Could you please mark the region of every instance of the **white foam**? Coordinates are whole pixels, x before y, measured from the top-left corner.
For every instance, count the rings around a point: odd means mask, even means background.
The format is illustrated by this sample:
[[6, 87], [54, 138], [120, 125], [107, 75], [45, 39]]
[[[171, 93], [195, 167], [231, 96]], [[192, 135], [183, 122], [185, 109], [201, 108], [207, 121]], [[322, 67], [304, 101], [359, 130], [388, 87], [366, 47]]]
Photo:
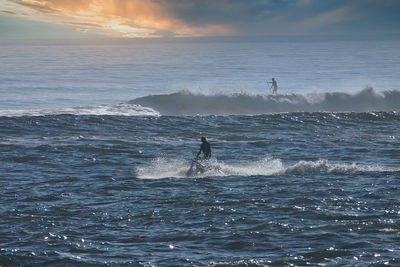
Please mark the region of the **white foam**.
[[[204, 177], [245, 176], [268, 176], [280, 174], [301, 175], [305, 175], [318, 173], [322, 174], [327, 173], [339, 174], [353, 172], [371, 172], [400, 171], [400, 168], [389, 168], [377, 165], [365, 165], [354, 163], [334, 163], [325, 159], [321, 159], [314, 161], [300, 161], [292, 165], [284, 166], [281, 160], [267, 157], [256, 161], [236, 162], [224, 162], [213, 159], [211, 162], [212, 169], [196, 176], [197, 178]], [[190, 166], [190, 160], [177, 159], [157, 158], [147, 165], [137, 167], [137, 177], [143, 179], [157, 179], [170, 177], [181, 178], [186, 178], [186, 172]]]
[[395, 169], [387, 168], [377, 165], [366, 165], [354, 163], [332, 163], [325, 159], [320, 159], [316, 161], [300, 161], [293, 165], [286, 168], [285, 173], [290, 174], [304, 175], [316, 173], [335, 173], [337, 174], [353, 172], [372, 172], [395, 171], [399, 171]]
[[106, 115], [129, 116], [160, 116], [160, 113], [152, 109], [153, 108], [143, 107], [139, 104], [119, 103], [121, 104], [80, 107], [69, 108], [51, 109], [24, 110], [0, 110], [0, 116], [14, 117], [21, 116], [34, 116], [57, 115], [65, 114], [74, 115]]
[[[210, 170], [195, 176], [196, 177], [225, 176], [242, 176], [265, 175], [272, 175], [283, 171], [281, 160], [266, 158], [261, 160], [252, 162], [227, 163], [215, 160], [216, 159], [211, 160], [210, 164], [212, 167]], [[156, 179], [170, 177], [183, 178], [187, 177], [186, 173], [190, 166], [190, 160], [185, 160], [161, 158], [157, 158], [149, 164], [145, 166], [141, 166], [137, 168], [138, 178], [151, 179]]]

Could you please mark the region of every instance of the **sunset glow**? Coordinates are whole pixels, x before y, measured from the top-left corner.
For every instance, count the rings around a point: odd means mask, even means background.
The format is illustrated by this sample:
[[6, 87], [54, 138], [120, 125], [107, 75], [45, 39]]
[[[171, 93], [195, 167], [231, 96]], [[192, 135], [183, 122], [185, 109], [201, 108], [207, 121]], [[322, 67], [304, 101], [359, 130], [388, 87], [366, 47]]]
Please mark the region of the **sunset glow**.
[[392, 35], [399, 35], [400, 23], [399, 17], [400, 1], [396, 0], [334, 0], [330, 1], [310, 0], [295, 0], [289, 1], [275, 0], [125, 0], [0, 0], [0, 37], [10, 37], [26, 38], [26, 36], [51, 38], [84, 37], [126, 37], [130, 38], [179, 37], [242, 36], [285, 36], [326, 35], [335, 36], [340, 35], [355, 36], [383, 34]]
[[[217, 35], [227, 35], [235, 33], [234, 27], [230, 25], [217, 24], [191, 25], [174, 16], [167, 6], [155, 1], [129, 0], [20, 0], [18, 1], [11, 1], [4, 3], [2, 9], [8, 8], [10, 14], [48, 23], [68, 25], [75, 27], [75, 30], [84, 33], [94, 30], [100, 30], [103, 35], [126, 37], [161, 37], [167, 34], [173, 36], [194, 36]], [[6, 14], [4, 10], [1, 13]]]

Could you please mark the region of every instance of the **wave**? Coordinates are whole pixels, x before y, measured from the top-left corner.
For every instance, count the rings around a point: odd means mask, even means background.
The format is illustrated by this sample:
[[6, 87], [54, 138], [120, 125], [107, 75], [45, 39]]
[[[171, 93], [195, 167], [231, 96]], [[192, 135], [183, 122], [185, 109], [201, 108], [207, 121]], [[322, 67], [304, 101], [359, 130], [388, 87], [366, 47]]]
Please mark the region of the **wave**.
[[[285, 166], [280, 159], [268, 158], [264, 158], [256, 161], [229, 163], [219, 161], [214, 158], [211, 162], [211, 166], [210, 170], [198, 175], [194, 176], [195, 178], [210, 177], [241, 176], [268, 176], [284, 174], [293, 175], [324, 174], [344, 174], [354, 172], [399, 172], [400, 168], [389, 168], [377, 165], [365, 165], [354, 163], [334, 163], [325, 159], [321, 159], [314, 161], [300, 161], [292, 165]], [[150, 164], [143, 166], [136, 167], [137, 174], [137, 178], [144, 179], [157, 179], [173, 177], [176, 178], [187, 178], [186, 173], [190, 166], [190, 160], [174, 159], [169, 159], [160, 157], [155, 159]]]
[[43, 109], [21, 110], [0, 110], [0, 116], [12, 117], [25, 116], [35, 116], [58, 115], [64, 114], [73, 115], [106, 115], [129, 116], [160, 116], [160, 113], [152, 109], [147, 107], [143, 107], [137, 104], [121, 103], [120, 104], [79, 107], [59, 109]]
[[23, 116], [39, 116], [69, 114], [70, 115], [106, 115], [129, 116], [158, 116], [165, 115], [169, 116], [196, 115], [248, 115], [267, 114], [291, 112], [361, 112], [382, 111], [387, 112], [396, 111], [400, 111], [400, 91], [395, 90], [391, 91], [376, 92], [373, 88], [367, 88], [359, 92], [352, 94], [339, 92], [329, 93], [298, 94], [284, 95], [253, 95], [242, 93], [205, 95], [188, 91], [182, 91], [164, 95], [151, 95], [134, 99], [124, 103], [104, 105], [79, 107], [52, 109], [38, 109], [0, 110], [0, 116], [12, 117]]
[[193, 93], [189, 91], [182, 91], [170, 94], [162, 95], [151, 95], [135, 99], [128, 102], [150, 108], [157, 111], [162, 115], [171, 115], [175, 116], [184, 115], [251, 115], [272, 113], [293, 112], [359, 112], [382, 111], [400, 111], [400, 91], [389, 91], [377, 92], [372, 88], [367, 88], [359, 92], [352, 94], [340, 92], [326, 93], [279, 95], [251, 95], [242, 93], [238, 94], [222, 94], [208, 95]]

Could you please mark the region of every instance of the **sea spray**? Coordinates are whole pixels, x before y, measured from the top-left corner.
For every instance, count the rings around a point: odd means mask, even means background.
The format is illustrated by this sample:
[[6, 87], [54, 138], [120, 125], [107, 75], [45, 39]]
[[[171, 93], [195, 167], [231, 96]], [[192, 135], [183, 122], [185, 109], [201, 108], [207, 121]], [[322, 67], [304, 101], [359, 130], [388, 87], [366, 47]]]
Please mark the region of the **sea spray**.
[[163, 157], [157, 157], [148, 164], [142, 165], [137, 167], [137, 177], [143, 179], [178, 178], [224, 177], [233, 176], [268, 176], [281, 174], [298, 175], [331, 174], [347, 174], [355, 172], [399, 172], [400, 168], [389, 168], [377, 165], [366, 165], [354, 163], [337, 163], [324, 159], [319, 159], [315, 161], [307, 161], [303, 160], [291, 165], [284, 164], [281, 159], [277, 159], [268, 157], [252, 161], [246, 161], [226, 162], [214, 159], [210, 161], [210, 168], [203, 173], [188, 177], [186, 173], [190, 166], [190, 161], [182, 159], [170, 159]]

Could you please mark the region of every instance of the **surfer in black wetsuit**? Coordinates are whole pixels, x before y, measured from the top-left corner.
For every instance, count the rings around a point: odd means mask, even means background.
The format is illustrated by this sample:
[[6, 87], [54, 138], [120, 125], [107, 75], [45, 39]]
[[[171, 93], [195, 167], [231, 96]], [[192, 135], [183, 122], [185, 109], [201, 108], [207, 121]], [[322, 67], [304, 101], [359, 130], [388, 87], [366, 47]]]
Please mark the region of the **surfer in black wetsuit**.
[[203, 159], [205, 159], [207, 160], [211, 158], [211, 146], [209, 142], [207, 141], [206, 137], [202, 136], [201, 139], [202, 143], [200, 147], [200, 149], [196, 157], [198, 159], [201, 153], [202, 151], [203, 153]]
[[275, 78], [272, 78], [272, 82], [268, 82], [268, 84], [271, 84], [270, 89], [272, 89], [272, 93], [275, 94], [277, 94], [278, 86], [276, 81]]

